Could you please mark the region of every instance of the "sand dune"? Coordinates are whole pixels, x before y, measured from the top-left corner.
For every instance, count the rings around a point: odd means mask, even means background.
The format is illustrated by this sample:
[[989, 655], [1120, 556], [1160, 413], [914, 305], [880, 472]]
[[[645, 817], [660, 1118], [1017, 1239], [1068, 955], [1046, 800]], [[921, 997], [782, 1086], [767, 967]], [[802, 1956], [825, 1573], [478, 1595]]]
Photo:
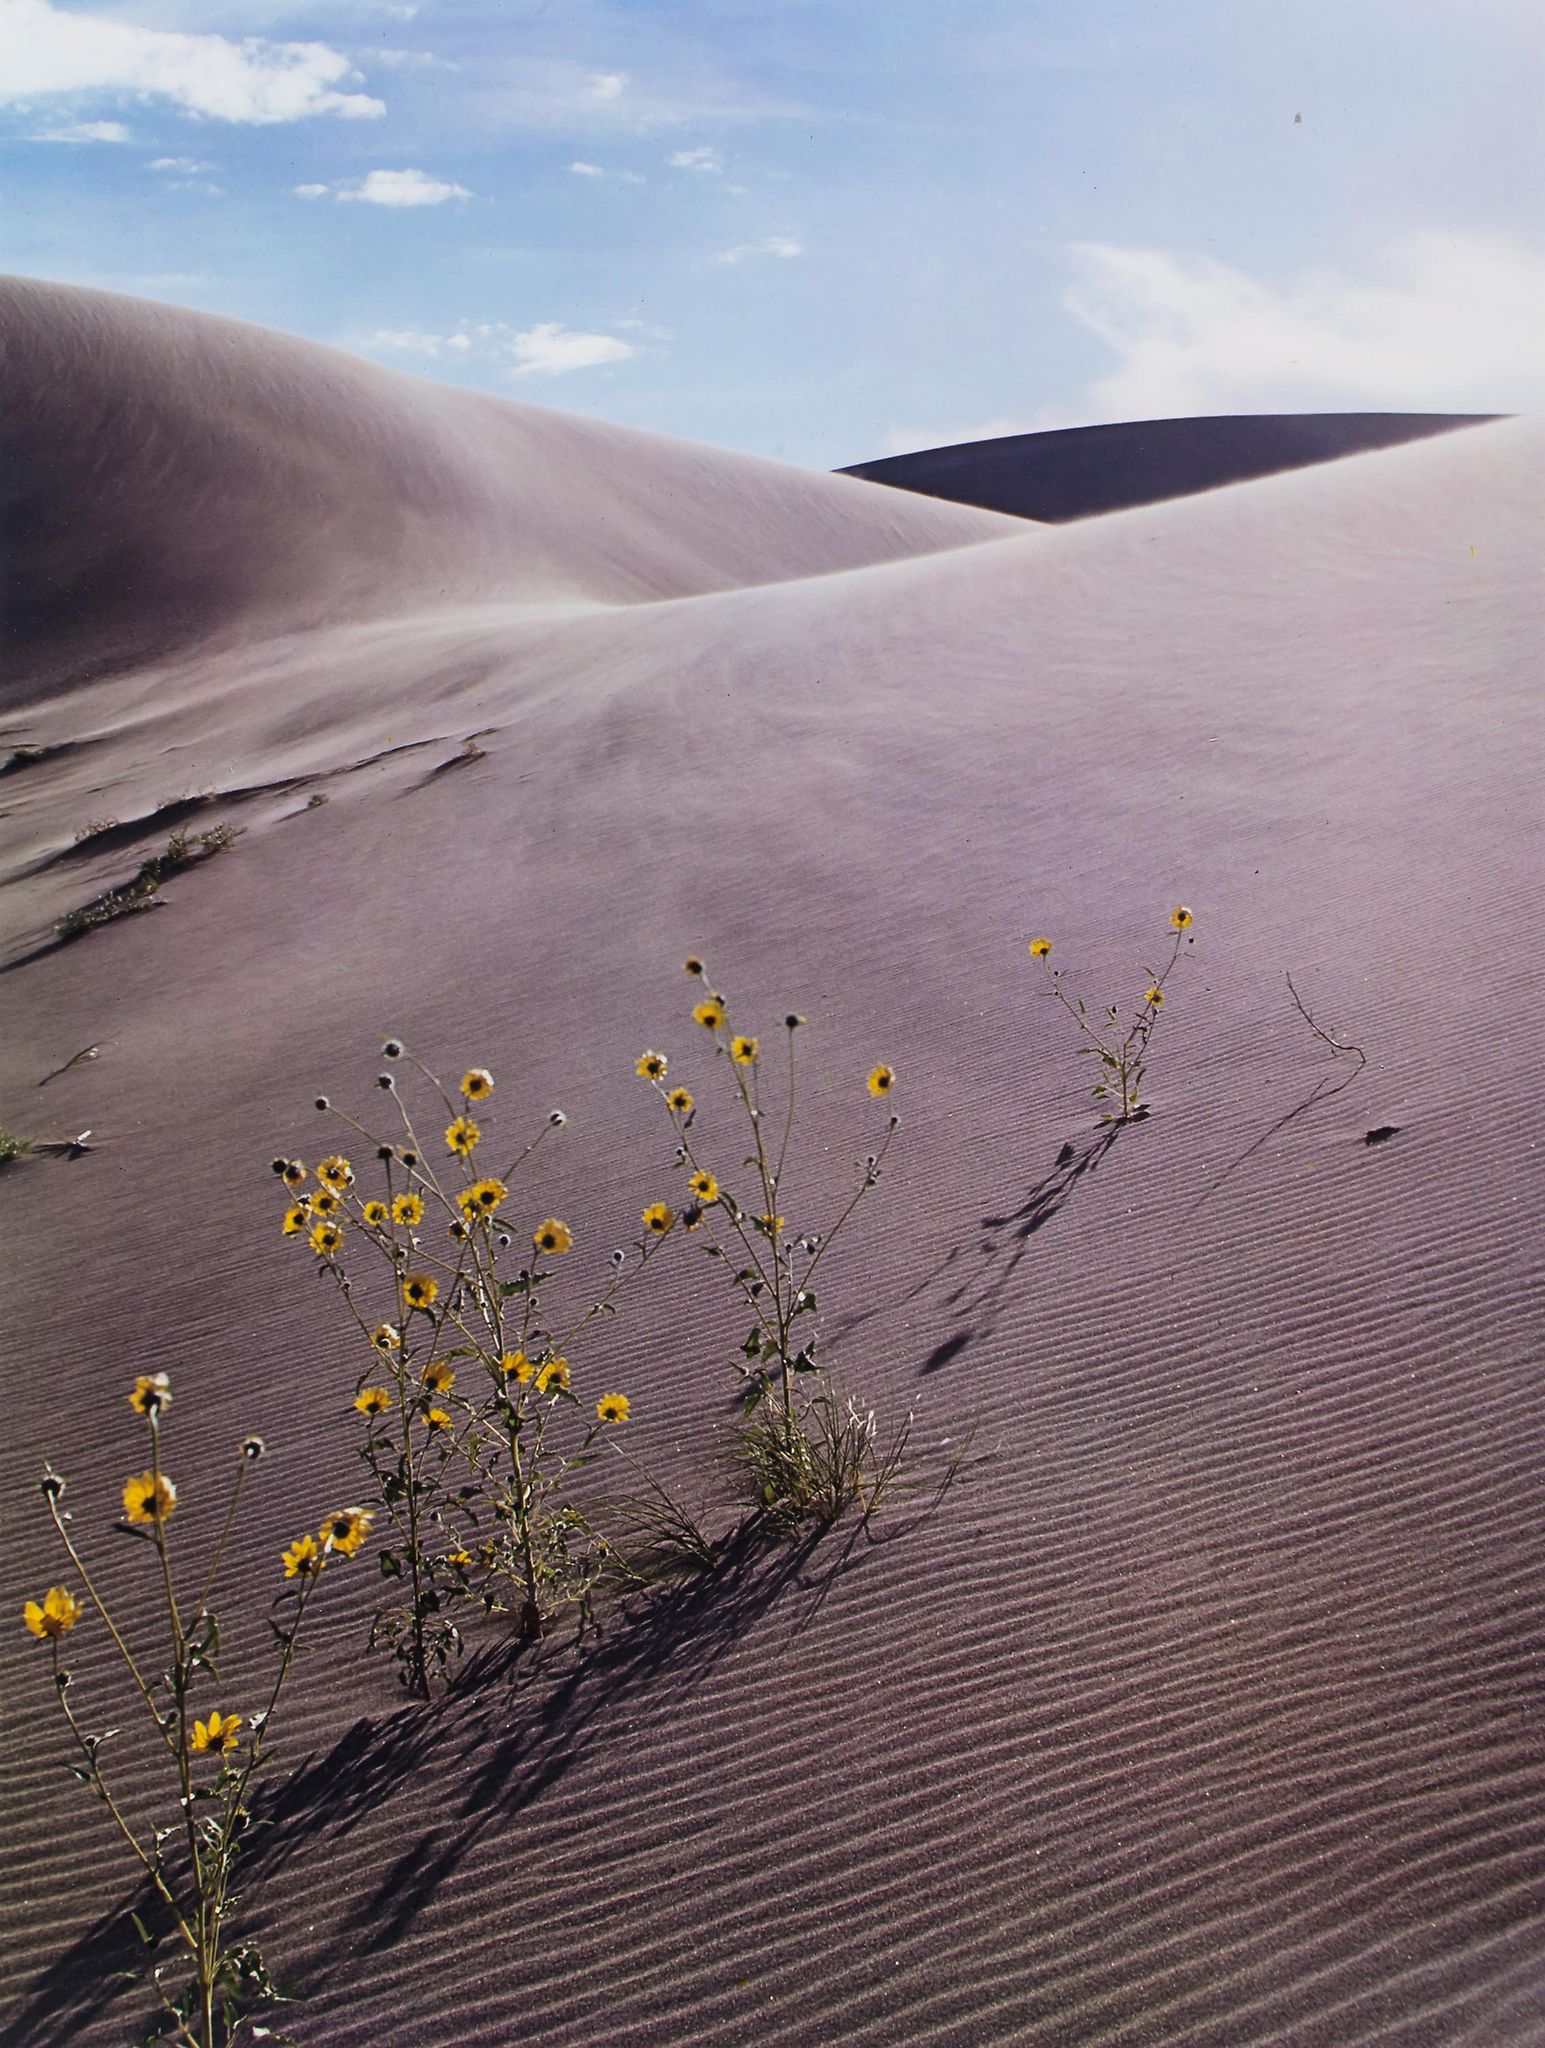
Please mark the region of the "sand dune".
[[985, 514], [890, 496], [877, 502], [843, 480], [446, 389], [275, 333], [145, 302], [14, 279], [0, 281], [1, 371], [8, 395], [0, 431], [0, 543], [7, 565], [4, 708], [23, 674], [66, 680], [155, 658], [213, 634], [273, 632], [458, 600], [627, 603], [819, 573], [980, 539], [1008, 529]]
[[[19, 1412], [0, 1529], [17, 1603], [52, 1571], [24, 1476], [47, 1449], [86, 1524], [127, 1470], [126, 1372], [173, 1369], [187, 1523], [232, 1434], [260, 1428], [272, 1447], [242, 1555], [260, 1575], [317, 1501], [354, 1488], [351, 1345], [277, 1233], [271, 1154], [317, 1150], [316, 1088], [369, 1111], [378, 1037], [400, 1031], [433, 1062], [486, 1058], [516, 1119], [563, 1102], [572, 1123], [531, 1201], [574, 1222], [578, 1288], [667, 1181], [669, 1142], [631, 1070], [642, 1044], [662, 1044], [699, 1089], [680, 954], [698, 947], [749, 1018], [805, 1010], [811, 1095], [793, 1199], [817, 1228], [872, 1137], [862, 1073], [882, 1055], [900, 1072], [895, 1165], [824, 1290], [837, 1370], [887, 1417], [916, 1410], [918, 1493], [876, 1532], [748, 1558], [668, 1614], [612, 1611], [588, 1660], [560, 1636], [426, 1710], [405, 1708], [359, 1642], [367, 1579], [342, 1594], [282, 1739], [289, 1777], [247, 1887], [259, 1933], [308, 1998], [286, 2022], [301, 2044], [500, 2042], [1531, 2044], [1545, 2021], [1542, 1480], [1540, 1121], [1524, 1030], [1540, 955], [1541, 429], [1511, 421], [1054, 531], [911, 529], [879, 491], [744, 467], [758, 508], [735, 530], [729, 459], [617, 435], [630, 538], [587, 555], [583, 522], [536, 542], [584, 601], [562, 608], [504, 586], [490, 549], [444, 599], [372, 601], [356, 544], [294, 604], [256, 568], [215, 639], [56, 689], [62, 617], [12, 671], [12, 740], [59, 750], [6, 778], [9, 960], [161, 833], [158, 798], [182, 788], [247, 830], [233, 851], [169, 883], [166, 906], [0, 974], [4, 1119], [94, 1128], [100, 1150], [0, 1175], [0, 1220], [30, 1317], [8, 1320]], [[31, 1642], [4, 1631], [2, 2031], [17, 2042], [107, 2044], [143, 2010], [113, 1982], [127, 1893], [100, 1822], [64, 1775]], [[583, 1368], [631, 1391], [633, 1445], [689, 1496], [710, 1491], [736, 1320], [682, 1243]], [[1102, 1146], [1067, 1032], [1024, 951], [1043, 928], [1080, 988], [1129, 994], [1181, 898], [1199, 920], [1154, 1048], [1155, 1116]], [[86, 297], [60, 336], [161, 393], [219, 324]], [[514, 410], [505, 430], [531, 450], [520, 503], [566, 500], [571, 434], [604, 478], [610, 431]], [[351, 366], [345, 419], [396, 463], [439, 394]], [[327, 405], [312, 350], [254, 341], [269, 417]], [[1321, 1019], [1368, 1055], [1349, 1085], [1286, 999], [1285, 968]], [[657, 532], [643, 507], [682, 487], [694, 458], [726, 495]], [[170, 499], [210, 473], [198, 435], [157, 457]], [[483, 547], [480, 518], [459, 498], [429, 555]], [[111, 810], [142, 828], [74, 852], [73, 830]], [[779, 576], [725, 589], [752, 531]], [[964, 1471], [936, 1504], [928, 1488], [975, 1426]], [[95, 1040], [107, 1050], [38, 1093], [37, 1079]], [[235, 1692], [261, 1647], [251, 1626], [228, 1656]], [[92, 560], [113, 558], [114, 514], [98, 507]], [[140, 451], [95, 435], [99, 472]]]
[[857, 463], [840, 472], [935, 498], [1058, 523], [1164, 501], [1488, 422], [1498, 416], [1407, 413], [1338, 413], [1185, 417], [1047, 430], [941, 447]]

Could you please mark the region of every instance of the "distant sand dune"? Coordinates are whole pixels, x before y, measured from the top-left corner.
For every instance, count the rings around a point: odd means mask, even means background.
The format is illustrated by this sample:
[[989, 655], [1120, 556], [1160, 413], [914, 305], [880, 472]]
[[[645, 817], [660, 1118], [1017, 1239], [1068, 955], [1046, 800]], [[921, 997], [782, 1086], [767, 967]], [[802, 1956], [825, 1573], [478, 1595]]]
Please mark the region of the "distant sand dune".
[[[139, 853], [121, 833], [61, 860], [80, 824], [115, 815], [157, 835], [157, 800], [191, 791], [249, 828], [232, 851], [167, 884], [167, 906], [0, 976], [0, 1114], [95, 1132], [99, 1150], [0, 1174], [13, 1446], [0, 1529], [15, 1604], [56, 1575], [24, 1478], [45, 1449], [68, 1473], [81, 1529], [107, 1519], [131, 1454], [126, 1375], [172, 1370], [179, 1525], [190, 1534], [235, 1435], [257, 1427], [270, 1443], [237, 1565], [270, 1586], [282, 1542], [356, 1488], [349, 1334], [278, 1233], [271, 1155], [321, 1149], [317, 1087], [369, 1115], [380, 1036], [400, 1031], [434, 1063], [487, 1059], [512, 1129], [562, 1103], [571, 1124], [520, 1213], [570, 1220], [576, 1292], [671, 1181], [669, 1143], [632, 1061], [657, 1044], [719, 1122], [678, 960], [698, 948], [750, 1020], [804, 1010], [807, 1102], [789, 1213], [817, 1229], [873, 1140], [864, 1070], [893, 1061], [903, 1122], [889, 1172], [822, 1290], [837, 1369], [887, 1419], [915, 1411], [919, 1490], [876, 1530], [743, 1561], [668, 1617], [611, 1610], [586, 1662], [557, 1639], [421, 1713], [360, 1650], [368, 1567], [339, 1596], [280, 1738], [287, 1778], [246, 1889], [269, 1955], [308, 1995], [285, 2022], [305, 2048], [455, 2042], [1230, 2048], [1534, 2048], [1545, 2027], [1545, 1393], [1538, 1334], [1545, 1115], [1530, 1062], [1542, 929], [1542, 429], [1511, 421], [1050, 531], [977, 516], [448, 393], [218, 323], [49, 288], [51, 354], [23, 287], [27, 417], [152, 413], [185, 438], [117, 437], [161, 528], [136, 539], [78, 443], [30, 486], [56, 572], [25, 562], [9, 742], [62, 748], [4, 778], [7, 959]], [[144, 2012], [114, 1981], [129, 1894], [100, 1818], [64, 1775], [34, 1643], [1, 1629], [0, 2037], [42, 2048], [109, 2048]], [[690, 1500], [711, 1490], [738, 1322], [682, 1241], [577, 1373], [633, 1397], [632, 1443]], [[1080, 993], [1131, 997], [1179, 899], [1198, 916], [1153, 1052], [1154, 1116], [1098, 1149], [1084, 1068], [1024, 946], [1044, 929]], [[158, 508], [220, 502], [255, 559], [177, 614]], [[267, 498], [222, 500], [234, 420], [294, 419]], [[351, 453], [303, 546], [283, 529], [309, 439]], [[474, 430], [525, 455], [509, 499], [475, 444], [438, 512], [441, 434]], [[1346, 1090], [1313, 1099], [1332, 1062], [1286, 997], [1285, 969], [1322, 1022], [1368, 1055]], [[217, 420], [178, 410], [176, 372], [230, 336]], [[249, 1698], [261, 1630], [233, 1627], [224, 1670], [232, 1703]], [[72, 628], [69, 521], [84, 517], [93, 609]], [[119, 664], [61, 693], [63, 648]], [[82, 1628], [76, 1666], [94, 1698], [103, 1645]], [[134, 590], [106, 580], [118, 547], [140, 549]], [[127, 661], [125, 619], [163, 651]], [[402, 565], [443, 563], [445, 597]], [[35, 1084], [92, 1041], [102, 1057]]]
[[1186, 417], [1046, 430], [930, 449], [858, 463], [838, 472], [947, 501], [1058, 523], [1190, 495], [1488, 422], [1498, 416], [1403, 413], [1338, 413]]

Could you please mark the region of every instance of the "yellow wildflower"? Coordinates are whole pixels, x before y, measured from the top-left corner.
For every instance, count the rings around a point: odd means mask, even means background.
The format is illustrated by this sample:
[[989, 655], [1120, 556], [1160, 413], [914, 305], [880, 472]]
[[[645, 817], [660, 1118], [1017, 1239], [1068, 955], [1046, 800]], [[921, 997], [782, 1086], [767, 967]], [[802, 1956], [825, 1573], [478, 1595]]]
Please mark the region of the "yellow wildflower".
[[370, 1340], [374, 1348], [383, 1352], [389, 1351], [397, 1347], [401, 1340], [397, 1328], [389, 1323], [381, 1323], [371, 1332]]
[[555, 1217], [550, 1217], [542, 1222], [533, 1234], [533, 1242], [539, 1251], [549, 1254], [560, 1254], [568, 1252], [572, 1248], [573, 1236], [567, 1225]]
[[454, 1370], [447, 1361], [442, 1359], [433, 1361], [425, 1366], [421, 1375], [422, 1383], [426, 1388], [435, 1393], [447, 1393], [454, 1383]]
[[354, 1556], [365, 1542], [374, 1520], [374, 1513], [350, 1507], [329, 1516], [318, 1531], [318, 1540], [326, 1550], [348, 1557]]
[[452, 1423], [452, 1416], [446, 1411], [437, 1407], [431, 1407], [424, 1416], [425, 1428], [431, 1433], [450, 1428]]
[[1030, 942], [1029, 950], [1033, 956], [1039, 959], [1045, 959], [1050, 953], [1052, 949], [1052, 943], [1048, 937], [1037, 937]]
[[459, 1569], [467, 1569], [473, 1567], [474, 1559], [471, 1553], [463, 1548], [447, 1554], [446, 1562]]
[[675, 1219], [672, 1210], [665, 1202], [661, 1201], [649, 1205], [642, 1213], [642, 1221], [646, 1229], [653, 1234], [661, 1236], [669, 1232]]
[[1165, 998], [1161, 988], [1156, 983], [1145, 991], [1144, 1000], [1147, 1005], [1155, 1009], [1163, 1005]]
[[534, 1376], [535, 1368], [533, 1363], [521, 1349], [513, 1353], [506, 1353], [502, 1355], [499, 1363], [501, 1372], [507, 1377], [513, 1377], [521, 1384], [529, 1384]]
[[375, 1228], [384, 1228], [390, 1219], [390, 1213], [385, 1203], [378, 1200], [372, 1200], [364, 1205], [362, 1212], [364, 1223]]
[[297, 1235], [306, 1230], [310, 1221], [308, 1206], [304, 1204], [293, 1206], [285, 1213], [283, 1224], [283, 1233], [287, 1236]]
[[375, 1417], [389, 1410], [392, 1404], [390, 1391], [382, 1387], [366, 1387], [356, 1396], [353, 1404], [356, 1411], [368, 1417]]
[[867, 1087], [872, 1096], [879, 1098], [889, 1093], [894, 1084], [895, 1078], [894, 1072], [888, 1065], [879, 1064], [867, 1076]]
[[75, 1626], [83, 1610], [68, 1590], [62, 1587], [51, 1587], [47, 1591], [42, 1602], [28, 1601], [23, 1608], [23, 1619], [28, 1630], [40, 1639], [60, 1637]]
[[560, 1356], [545, 1363], [537, 1374], [536, 1383], [538, 1392], [544, 1394], [552, 1388], [568, 1392], [570, 1384], [570, 1369], [567, 1359]]
[[731, 1047], [732, 1056], [736, 1063], [744, 1065], [754, 1064], [758, 1058], [759, 1042], [756, 1037], [741, 1035], [734, 1038]]
[[410, 1308], [427, 1310], [433, 1305], [439, 1294], [438, 1283], [430, 1276], [422, 1274], [411, 1274], [404, 1279], [403, 1288], [404, 1298]]
[[299, 1159], [292, 1159], [284, 1163], [281, 1172], [281, 1177], [287, 1186], [300, 1186], [307, 1178], [307, 1169]]
[[726, 1020], [726, 1010], [719, 998], [713, 997], [694, 1008], [692, 1013], [694, 1020], [703, 1028], [710, 1031], [715, 1031], [722, 1027]]
[[622, 1423], [628, 1421], [630, 1410], [630, 1402], [625, 1395], [611, 1393], [603, 1396], [597, 1404], [597, 1418], [604, 1423]]
[[191, 1747], [198, 1752], [214, 1749], [228, 1753], [237, 1747], [237, 1732], [242, 1725], [242, 1718], [235, 1715], [223, 1715], [217, 1711], [211, 1713], [207, 1721], [195, 1720]]
[[340, 1193], [354, 1183], [353, 1169], [348, 1159], [339, 1155], [333, 1155], [319, 1162], [316, 1170], [319, 1180]]
[[445, 1131], [445, 1142], [451, 1151], [463, 1157], [469, 1157], [481, 1137], [480, 1127], [470, 1118], [462, 1116], [455, 1119]]
[[400, 1225], [414, 1227], [422, 1221], [424, 1213], [424, 1205], [420, 1196], [415, 1193], [404, 1193], [394, 1199], [391, 1212], [393, 1220]]
[[469, 1100], [481, 1100], [492, 1092], [495, 1083], [491, 1074], [487, 1069], [471, 1069], [462, 1077], [460, 1093]]
[[313, 1215], [324, 1218], [332, 1216], [340, 1212], [343, 1206], [341, 1198], [337, 1193], [324, 1187], [319, 1189], [311, 1199], [309, 1206]]
[[464, 1216], [469, 1220], [478, 1216], [492, 1215], [508, 1195], [508, 1188], [503, 1181], [489, 1176], [459, 1193], [457, 1199]]
[[701, 1203], [714, 1203], [719, 1197], [719, 1185], [714, 1175], [706, 1170], [701, 1170], [690, 1176], [689, 1185], [693, 1193]]
[[325, 1558], [317, 1541], [307, 1532], [295, 1539], [281, 1557], [286, 1579], [315, 1577], [325, 1565]]
[[312, 1249], [320, 1257], [330, 1257], [338, 1251], [343, 1241], [343, 1231], [336, 1225], [326, 1221], [316, 1224], [310, 1234], [309, 1241]]
[[122, 1496], [126, 1517], [131, 1524], [152, 1524], [164, 1522], [176, 1507], [176, 1487], [166, 1475], [147, 1471], [127, 1480]]
[[140, 1375], [136, 1379], [128, 1402], [136, 1412], [148, 1418], [164, 1413], [172, 1401], [169, 1377], [164, 1371], [149, 1375]]
[[694, 1105], [694, 1098], [688, 1090], [679, 1087], [669, 1092], [666, 1098], [668, 1107], [677, 1114], [684, 1116], [690, 1113]]
[[666, 1056], [656, 1051], [646, 1050], [635, 1062], [635, 1072], [638, 1076], [655, 1080], [663, 1078], [667, 1071], [668, 1063]]
[[1171, 914], [1170, 921], [1172, 928], [1178, 932], [1186, 930], [1194, 921], [1193, 913], [1190, 909], [1182, 905], [1175, 908]]

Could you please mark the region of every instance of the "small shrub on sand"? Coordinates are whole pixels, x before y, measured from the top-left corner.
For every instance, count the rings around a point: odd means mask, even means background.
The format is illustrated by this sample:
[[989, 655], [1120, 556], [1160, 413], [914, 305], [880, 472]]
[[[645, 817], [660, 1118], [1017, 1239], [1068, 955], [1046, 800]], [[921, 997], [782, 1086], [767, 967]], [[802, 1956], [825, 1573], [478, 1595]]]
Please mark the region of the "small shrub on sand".
[[[236, 828], [223, 823], [197, 835], [180, 828], [172, 832], [164, 851], [145, 860], [131, 881], [120, 888], [105, 891], [91, 901], [68, 912], [55, 925], [57, 939], [72, 940], [95, 928], [151, 907], [159, 900], [159, 886], [168, 876], [231, 847], [238, 835]], [[105, 827], [88, 828], [89, 833]]]
[[3, 1125], [0, 1125], [0, 1168], [9, 1165], [26, 1155], [31, 1148], [31, 1142], [15, 1133]]
[[1117, 1006], [1106, 1006], [1098, 1023], [1091, 1022], [1084, 1000], [1070, 998], [1062, 987], [1060, 971], [1048, 965], [1053, 943], [1046, 937], [1033, 938], [1028, 949], [1046, 970], [1051, 994], [1066, 1010], [1088, 1043], [1077, 1048], [1080, 1055], [1098, 1057], [1103, 1075], [1090, 1092], [1102, 1104], [1101, 1123], [1126, 1124], [1149, 1114], [1141, 1095], [1149, 1046], [1166, 999], [1166, 985], [1184, 947], [1192, 942], [1193, 913], [1179, 905], [1169, 915], [1173, 941], [1171, 955], [1160, 973], [1145, 968], [1146, 989], [1124, 1018]]
[[391, 1647], [406, 1685], [424, 1694], [462, 1648], [462, 1615], [513, 1611], [521, 1636], [537, 1636], [554, 1613], [573, 1604], [588, 1612], [591, 1590], [616, 1556], [571, 1492], [570, 1477], [605, 1453], [605, 1440], [630, 1419], [629, 1398], [604, 1386], [583, 1387], [572, 1355], [589, 1324], [615, 1313], [617, 1296], [656, 1253], [661, 1237], [647, 1225], [633, 1252], [613, 1252], [600, 1290], [579, 1307], [557, 1273], [576, 1248], [568, 1224], [535, 1208], [517, 1223], [510, 1183], [565, 1117], [556, 1110], [528, 1143], [494, 1171], [484, 1107], [495, 1086], [486, 1068], [469, 1069], [454, 1096], [398, 1042], [388, 1039], [384, 1054], [397, 1070], [411, 1069], [437, 1100], [436, 1129], [421, 1141], [394, 1071], [379, 1076], [401, 1126], [391, 1142], [333, 1110], [367, 1145], [381, 1172], [375, 1191], [362, 1193], [348, 1158], [332, 1154], [310, 1173], [298, 1160], [273, 1162], [292, 1194], [283, 1227], [331, 1274], [372, 1355], [353, 1396], [363, 1431], [361, 1453], [393, 1536], [379, 1564], [405, 1595], [378, 1612], [371, 1642]]
[[[273, 1604], [274, 1674], [258, 1705], [233, 1696], [218, 1674], [222, 1627], [213, 1602], [248, 1471], [263, 1456], [262, 1440], [250, 1436], [241, 1443], [222, 1522], [206, 1524], [181, 1575], [174, 1567], [169, 1524], [184, 1502], [162, 1459], [163, 1428], [172, 1397], [166, 1373], [138, 1376], [128, 1400], [146, 1428], [145, 1468], [125, 1480], [118, 1531], [143, 1542], [161, 1598], [167, 1634], [165, 1646], [131, 1645], [86, 1563], [63, 1499], [66, 1482], [49, 1468], [40, 1485], [53, 1525], [84, 1594], [58, 1584], [24, 1605], [23, 1624], [48, 1650], [53, 1687], [79, 1759], [73, 1774], [101, 1801], [153, 1895], [151, 1917], [166, 1923], [152, 1931], [136, 1913], [136, 1925], [148, 1946], [174, 1936], [192, 1964], [192, 1976], [179, 1992], [167, 1988], [171, 1962], [154, 1963], [149, 1974], [165, 2012], [152, 2037], [207, 2048], [232, 2042], [278, 1994], [255, 1944], [230, 1935], [233, 1875], [250, 1818], [252, 1789], [270, 1760], [272, 1719], [294, 1664], [297, 1642], [317, 1587], [336, 1559], [352, 1556], [365, 1541], [372, 1517], [354, 1508], [329, 1516], [316, 1533], [302, 1532], [282, 1555], [283, 1584]], [[175, 1787], [165, 1824], [148, 1823], [126, 1808], [104, 1770], [103, 1752], [118, 1728], [91, 1729], [61, 1652], [64, 1638], [93, 1610], [104, 1625]]]
[[[705, 993], [692, 1013], [731, 1082], [734, 1101], [749, 1130], [751, 1150], [739, 1163], [743, 1199], [731, 1186], [729, 1169], [697, 1134], [698, 1105], [693, 1094], [670, 1078], [667, 1056], [650, 1049], [637, 1058], [636, 1071], [661, 1096], [678, 1136], [676, 1164], [688, 1183], [680, 1224], [720, 1266], [733, 1293], [753, 1317], [737, 1368], [742, 1408], [735, 1449], [756, 1510], [778, 1528], [794, 1530], [813, 1516], [832, 1522], [855, 1500], [871, 1512], [901, 1463], [911, 1419], [887, 1451], [878, 1446], [874, 1418], [838, 1396], [818, 1358], [816, 1270], [866, 1194], [877, 1185], [899, 1117], [889, 1113], [880, 1143], [861, 1168], [857, 1187], [825, 1235], [797, 1231], [781, 1211], [796, 1105], [796, 1039], [804, 1020], [793, 1013], [784, 1018], [783, 1098], [779, 1104], [765, 1088], [761, 1038], [736, 1029], [726, 998], [712, 989], [703, 961], [693, 956], [683, 964]], [[896, 1080], [891, 1067], [878, 1063], [867, 1076], [868, 1093], [877, 1103], [888, 1100]], [[677, 1219], [661, 1204], [645, 1226], [667, 1232]]]

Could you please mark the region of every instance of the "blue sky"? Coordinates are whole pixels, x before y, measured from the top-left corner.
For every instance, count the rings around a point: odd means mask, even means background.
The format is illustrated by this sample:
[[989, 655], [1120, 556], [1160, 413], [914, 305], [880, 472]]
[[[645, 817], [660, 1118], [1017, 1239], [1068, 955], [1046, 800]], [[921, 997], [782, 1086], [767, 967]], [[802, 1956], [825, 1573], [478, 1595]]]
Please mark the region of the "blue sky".
[[0, 269], [168, 299], [296, 332], [444, 381], [821, 467], [948, 440], [1102, 419], [1275, 409], [1536, 409], [1545, 405], [1545, 31], [1537, 0], [1061, 0], [396, 0], [126, 0], [112, 6], [0, 0]]

